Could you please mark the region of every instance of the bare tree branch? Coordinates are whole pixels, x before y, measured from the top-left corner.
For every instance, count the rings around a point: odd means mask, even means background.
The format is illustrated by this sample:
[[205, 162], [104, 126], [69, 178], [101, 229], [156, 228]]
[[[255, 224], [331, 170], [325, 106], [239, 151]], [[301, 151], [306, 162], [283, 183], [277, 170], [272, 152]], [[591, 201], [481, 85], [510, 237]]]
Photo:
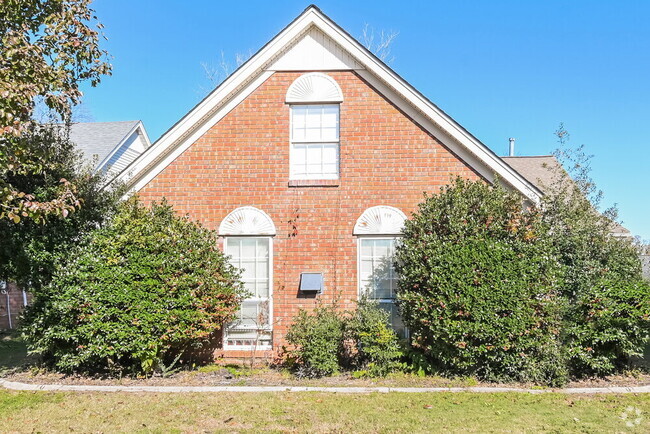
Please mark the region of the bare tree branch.
[[376, 33], [374, 28], [367, 23], [365, 23], [361, 33], [360, 41], [367, 49], [375, 54], [379, 59], [388, 64], [392, 63], [395, 58], [391, 54], [391, 46], [399, 34], [399, 32], [392, 30], [387, 31], [382, 29], [377, 35], [377, 41], [376, 38]]

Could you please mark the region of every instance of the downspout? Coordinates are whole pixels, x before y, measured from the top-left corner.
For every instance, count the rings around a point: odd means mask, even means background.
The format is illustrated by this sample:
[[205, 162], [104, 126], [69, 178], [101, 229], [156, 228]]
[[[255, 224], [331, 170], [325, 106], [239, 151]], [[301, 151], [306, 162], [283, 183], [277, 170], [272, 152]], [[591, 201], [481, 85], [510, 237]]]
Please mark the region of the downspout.
[[11, 314], [10, 299], [9, 292], [5, 289], [4, 289], [0, 292], [6, 296], [6, 303], [7, 309], [8, 321], [9, 329], [13, 329], [12, 322]]

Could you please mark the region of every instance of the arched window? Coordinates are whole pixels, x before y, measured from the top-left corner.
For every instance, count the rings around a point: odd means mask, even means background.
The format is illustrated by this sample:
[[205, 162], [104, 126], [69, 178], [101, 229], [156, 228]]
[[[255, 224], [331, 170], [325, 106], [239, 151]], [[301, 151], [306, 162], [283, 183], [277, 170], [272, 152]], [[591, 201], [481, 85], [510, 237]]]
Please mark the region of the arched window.
[[224, 327], [224, 349], [270, 349], [272, 345], [272, 289], [273, 253], [272, 237], [277, 233], [272, 220], [266, 213], [254, 207], [248, 206], [235, 209], [224, 218], [219, 227], [219, 234], [225, 237], [224, 242], [224, 252], [230, 256], [231, 263], [242, 270], [242, 280], [249, 295], [243, 302], [235, 320]]
[[334, 79], [323, 73], [308, 73], [302, 75], [293, 82], [287, 91], [286, 102], [290, 104], [291, 116], [291, 122], [290, 179], [300, 180], [309, 179], [339, 179], [339, 133], [340, 113], [339, 106], [343, 99], [342, 91]]
[[392, 326], [401, 337], [406, 337], [407, 331], [400, 318], [395, 304], [395, 297], [398, 279], [394, 265], [394, 256], [396, 244], [401, 235], [406, 216], [403, 212], [396, 208], [388, 206], [376, 206], [367, 209], [358, 219], [354, 227], [354, 235], [358, 236], [358, 273], [359, 295], [378, 302], [381, 307], [389, 312]]

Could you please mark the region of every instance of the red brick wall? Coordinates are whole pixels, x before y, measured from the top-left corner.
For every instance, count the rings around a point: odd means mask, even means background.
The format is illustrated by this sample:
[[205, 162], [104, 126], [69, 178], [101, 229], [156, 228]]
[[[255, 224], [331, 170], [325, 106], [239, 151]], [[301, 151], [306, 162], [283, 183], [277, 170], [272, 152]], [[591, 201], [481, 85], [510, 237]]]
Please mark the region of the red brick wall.
[[[23, 292], [14, 283], [8, 283], [6, 289], [9, 294], [0, 294], [0, 329], [16, 328], [18, 323], [19, 317], [24, 308], [24, 303]], [[11, 328], [10, 325], [9, 316], [11, 316]], [[28, 301], [30, 301], [32, 297], [28, 297]], [[0, 288], [3, 286], [0, 282]]]
[[[356, 219], [370, 206], [387, 205], [399, 208], [408, 216], [422, 199], [424, 191], [435, 192], [455, 174], [474, 179], [479, 176], [439, 142], [407, 117], [353, 72], [330, 72], [342, 89], [344, 100], [340, 107], [340, 185], [335, 187], [289, 187], [289, 106], [284, 102], [287, 88], [301, 73], [276, 73], [141, 190], [140, 195], [145, 202], [166, 197], [180, 213], [186, 213], [214, 230], [229, 212], [241, 206], [254, 206], [266, 212], [274, 221], [278, 232], [274, 240], [274, 346], [280, 344], [288, 326], [299, 308], [313, 307], [317, 299], [298, 297], [298, 288], [300, 272], [324, 272], [325, 291], [320, 298], [328, 302], [337, 299], [342, 307], [351, 307], [357, 298], [357, 240], [352, 234]], [[292, 237], [294, 219], [298, 233]]]

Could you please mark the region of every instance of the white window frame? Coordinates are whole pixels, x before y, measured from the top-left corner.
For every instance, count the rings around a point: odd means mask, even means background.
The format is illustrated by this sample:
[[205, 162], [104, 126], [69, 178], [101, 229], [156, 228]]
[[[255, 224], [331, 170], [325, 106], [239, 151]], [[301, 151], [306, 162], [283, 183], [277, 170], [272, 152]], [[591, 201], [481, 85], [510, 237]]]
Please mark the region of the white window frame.
[[[224, 254], [229, 256], [228, 249], [228, 238], [235, 238], [268, 239], [269, 244], [268, 257], [268, 278], [269, 282], [268, 304], [269, 311], [268, 316], [268, 325], [262, 328], [252, 327], [241, 327], [244, 329], [250, 329], [251, 331], [266, 332], [270, 335], [270, 344], [266, 345], [256, 344], [258, 345], [228, 345], [228, 332], [229, 324], [225, 324], [223, 328], [223, 350], [271, 350], [273, 346], [273, 314], [274, 310], [273, 301], [273, 257], [273, 237], [264, 235], [233, 235], [223, 237]], [[264, 298], [252, 297], [241, 301], [266, 301]]]
[[[357, 236], [357, 292], [358, 299], [368, 295], [362, 285], [361, 265], [362, 263], [361, 257], [362, 245], [363, 240], [373, 239], [374, 240], [390, 240], [395, 242], [395, 246], [402, 237], [401, 235], [372, 235], [361, 235]], [[368, 300], [382, 304], [393, 304], [396, 308], [396, 296], [392, 298], [372, 298], [368, 297]], [[405, 335], [408, 339], [409, 333], [408, 328], [404, 325]], [[395, 295], [395, 291], [393, 289], [393, 295]]]
[[[340, 103], [308, 103], [306, 104], [290, 104], [290, 162], [289, 166], [290, 176], [289, 180], [336, 180], [340, 178]], [[293, 126], [294, 120], [294, 108], [299, 107], [306, 107], [304, 106], [315, 107], [324, 107], [329, 106], [337, 108], [337, 120], [336, 124], [337, 130], [337, 141], [323, 140], [312, 141], [306, 140], [298, 141], [294, 141], [294, 130]], [[336, 174], [318, 174], [312, 175], [308, 174], [294, 175], [294, 168], [296, 157], [296, 152], [293, 145], [327, 145], [330, 144], [336, 144]], [[321, 158], [321, 164], [323, 163]]]

